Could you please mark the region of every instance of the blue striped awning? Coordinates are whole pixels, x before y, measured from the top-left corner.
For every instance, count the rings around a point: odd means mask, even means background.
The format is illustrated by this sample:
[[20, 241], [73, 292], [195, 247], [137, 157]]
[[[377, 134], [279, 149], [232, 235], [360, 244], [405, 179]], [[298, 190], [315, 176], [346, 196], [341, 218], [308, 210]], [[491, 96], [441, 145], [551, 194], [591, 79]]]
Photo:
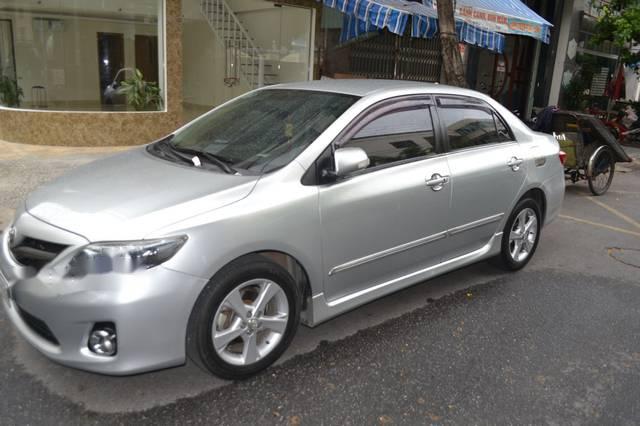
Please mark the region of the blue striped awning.
[[402, 35], [405, 31], [407, 20], [421, 9], [428, 10], [428, 8], [419, 3], [411, 2], [403, 0], [323, 0], [324, 5], [340, 11], [346, 15], [351, 16], [364, 22], [359, 26], [374, 29], [386, 29], [395, 34]]
[[[505, 40], [505, 36], [499, 33], [486, 30], [467, 23], [456, 18], [455, 23], [457, 36], [459, 41], [472, 45], [488, 49], [500, 53], [504, 52]], [[413, 16], [412, 37], [421, 37], [432, 38], [437, 34], [438, 28], [437, 18], [427, 18], [420, 16]]]
[[[343, 42], [353, 39], [369, 32], [386, 29], [393, 33], [400, 35], [404, 34], [408, 20], [412, 18], [412, 37], [433, 38], [438, 32], [437, 11], [433, 8], [417, 2], [401, 0], [323, 0], [323, 3], [327, 6], [343, 12], [345, 16], [341, 38]], [[477, 27], [461, 20], [456, 20], [456, 29], [459, 40], [471, 44], [501, 53], [504, 48], [505, 40], [503, 35]]]
[[[341, 38], [342, 42], [354, 39], [368, 33], [385, 29], [400, 36], [404, 34], [408, 20], [411, 19], [411, 35], [415, 37], [432, 38], [438, 33], [437, 11], [433, 8], [417, 2], [401, 0], [322, 0], [326, 6], [339, 10], [345, 14]], [[456, 18], [456, 30], [459, 40], [463, 42], [502, 53], [505, 43], [504, 35], [478, 27]]]
[[[498, 33], [486, 31], [461, 21], [456, 21], [456, 30], [458, 39], [466, 43], [491, 50], [499, 53], [503, 52], [505, 44], [505, 36]], [[345, 15], [341, 35], [341, 42], [344, 43], [348, 41], [353, 40], [365, 35], [380, 31], [380, 29], [367, 21], [361, 20], [352, 15]], [[412, 19], [412, 37], [434, 38], [438, 31], [437, 19], [433, 18], [427, 18], [420, 16], [414, 16]]]

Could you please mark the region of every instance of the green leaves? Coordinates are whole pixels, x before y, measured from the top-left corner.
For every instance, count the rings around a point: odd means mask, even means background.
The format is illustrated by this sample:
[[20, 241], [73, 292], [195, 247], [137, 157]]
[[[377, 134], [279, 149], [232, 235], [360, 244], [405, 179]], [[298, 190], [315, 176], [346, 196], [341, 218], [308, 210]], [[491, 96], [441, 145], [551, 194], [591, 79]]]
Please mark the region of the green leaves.
[[0, 76], [0, 104], [9, 107], [19, 107], [20, 98], [24, 97], [23, 96], [23, 91], [18, 85], [17, 81], [6, 76]]
[[157, 83], [145, 81], [142, 73], [139, 69], [135, 69], [134, 75], [131, 77], [122, 81], [117, 91], [118, 94], [126, 95], [127, 103], [137, 111], [147, 111], [160, 110], [163, 105], [163, 100], [160, 94], [160, 89]]
[[613, 0], [608, 5], [604, 5], [602, 9], [603, 14], [599, 19], [596, 28], [596, 33], [592, 40], [596, 43], [601, 43], [608, 40], [613, 42], [616, 46], [620, 48], [622, 58], [625, 63], [634, 63], [640, 61], [640, 55], [637, 53], [632, 53], [630, 49], [632, 43], [636, 42], [640, 42], [640, 0]]

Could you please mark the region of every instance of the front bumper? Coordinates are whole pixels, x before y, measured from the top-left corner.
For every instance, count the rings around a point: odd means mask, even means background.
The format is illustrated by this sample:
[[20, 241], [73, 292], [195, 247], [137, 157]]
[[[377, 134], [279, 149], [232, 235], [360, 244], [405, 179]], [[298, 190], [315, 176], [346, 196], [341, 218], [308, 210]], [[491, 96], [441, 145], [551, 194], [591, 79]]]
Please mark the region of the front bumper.
[[[2, 232], [0, 244], [0, 281], [8, 282], [8, 290], [2, 290], [2, 302], [10, 320], [23, 337], [47, 357], [62, 364], [81, 369], [109, 375], [126, 375], [183, 364], [186, 358], [185, 349], [187, 325], [191, 310], [206, 280], [171, 270], [161, 266], [129, 274], [115, 274], [89, 275], [80, 279], [61, 278], [48, 264], [35, 274], [16, 262], [9, 249], [7, 232]], [[94, 325], [100, 322], [114, 322], [117, 332], [118, 350], [115, 356], [109, 357], [96, 355], [90, 351], [87, 345], [89, 335]], [[56, 338], [51, 340], [43, 337], [42, 329], [33, 325], [36, 320], [44, 323]]]

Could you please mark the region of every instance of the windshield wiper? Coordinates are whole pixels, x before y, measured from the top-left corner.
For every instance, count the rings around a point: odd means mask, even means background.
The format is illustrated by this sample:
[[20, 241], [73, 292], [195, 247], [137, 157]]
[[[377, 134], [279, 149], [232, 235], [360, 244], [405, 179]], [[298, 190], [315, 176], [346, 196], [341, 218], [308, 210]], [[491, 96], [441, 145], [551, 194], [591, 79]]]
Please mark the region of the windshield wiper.
[[200, 167], [200, 160], [201, 158], [215, 165], [228, 174], [240, 174], [239, 172], [228, 164], [230, 161], [211, 153], [184, 148], [180, 148], [170, 143], [170, 142], [174, 135], [172, 135], [162, 140], [149, 146], [149, 149], [154, 149], [165, 155], [189, 164], [193, 166]]
[[174, 150], [169, 142], [171, 138], [168, 138], [150, 146], [154, 148], [162, 154], [171, 158], [175, 160], [178, 160], [191, 165], [195, 165], [193, 161], [192, 156], [187, 155]]
[[[173, 152], [177, 154], [181, 154], [192, 155], [198, 159], [202, 158], [222, 169], [225, 173], [230, 174], [239, 174], [236, 170], [227, 163], [217, 156], [213, 154], [206, 152], [200, 151], [184, 148], [179, 148], [173, 145], [169, 144]], [[189, 160], [193, 163], [192, 159]]]

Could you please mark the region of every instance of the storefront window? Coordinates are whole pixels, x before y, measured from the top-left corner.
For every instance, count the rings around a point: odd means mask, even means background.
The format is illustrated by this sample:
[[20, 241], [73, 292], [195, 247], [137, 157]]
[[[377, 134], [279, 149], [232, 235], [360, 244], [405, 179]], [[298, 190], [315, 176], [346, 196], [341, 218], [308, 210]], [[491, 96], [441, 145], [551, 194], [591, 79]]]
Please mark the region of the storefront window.
[[163, 0], [105, 1], [24, 2], [17, 0], [0, 0], [0, 107], [58, 111], [151, 111], [164, 110], [165, 99], [163, 21]]

